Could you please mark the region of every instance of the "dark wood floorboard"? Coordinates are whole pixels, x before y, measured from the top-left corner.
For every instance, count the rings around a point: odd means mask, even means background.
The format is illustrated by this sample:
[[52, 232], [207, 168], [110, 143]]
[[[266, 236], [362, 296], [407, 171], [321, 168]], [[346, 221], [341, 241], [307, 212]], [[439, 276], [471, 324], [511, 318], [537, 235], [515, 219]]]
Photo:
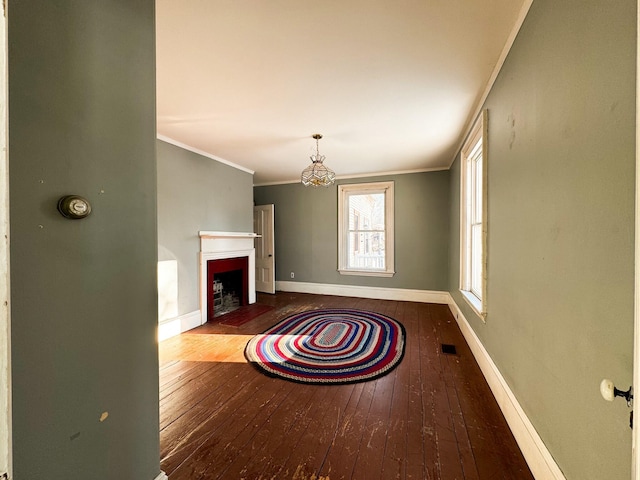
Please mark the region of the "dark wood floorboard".
[[[273, 295], [258, 294], [258, 302], [275, 308], [239, 326], [210, 323], [160, 343], [160, 422], [161, 466], [171, 480], [384, 480], [388, 479], [471, 480], [529, 480], [533, 478], [497, 404], [455, 321], [446, 305], [286, 293]], [[366, 382], [347, 385], [304, 385], [266, 376], [247, 363], [242, 352], [249, 339], [292, 314], [317, 308], [355, 308], [377, 312], [397, 319], [406, 329], [405, 355], [399, 366], [385, 376]], [[441, 353], [441, 343], [456, 345], [456, 355]]]

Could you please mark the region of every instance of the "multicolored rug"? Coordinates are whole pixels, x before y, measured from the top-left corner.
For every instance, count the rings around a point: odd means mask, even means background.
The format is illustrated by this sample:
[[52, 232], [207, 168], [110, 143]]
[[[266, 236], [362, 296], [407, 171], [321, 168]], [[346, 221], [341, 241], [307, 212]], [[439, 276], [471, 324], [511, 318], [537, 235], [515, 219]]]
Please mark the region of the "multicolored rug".
[[404, 354], [405, 334], [403, 325], [391, 318], [374, 312], [349, 309], [326, 309], [303, 312], [290, 316], [265, 332], [252, 338], [246, 345], [245, 354], [247, 360], [268, 374], [303, 383], [350, 383], [369, 380], [385, 374], [398, 365]]

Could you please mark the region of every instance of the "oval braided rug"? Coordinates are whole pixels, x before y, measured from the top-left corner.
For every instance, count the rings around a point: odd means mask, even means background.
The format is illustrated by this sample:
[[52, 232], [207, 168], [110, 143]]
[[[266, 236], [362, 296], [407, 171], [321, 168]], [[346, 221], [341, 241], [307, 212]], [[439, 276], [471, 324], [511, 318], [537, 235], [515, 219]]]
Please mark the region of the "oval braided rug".
[[246, 345], [245, 354], [247, 360], [268, 374], [303, 383], [350, 383], [372, 379], [387, 373], [401, 361], [404, 353], [405, 336], [404, 327], [394, 319], [377, 313], [350, 309], [325, 309], [304, 312], [290, 316], [265, 332], [252, 338]]

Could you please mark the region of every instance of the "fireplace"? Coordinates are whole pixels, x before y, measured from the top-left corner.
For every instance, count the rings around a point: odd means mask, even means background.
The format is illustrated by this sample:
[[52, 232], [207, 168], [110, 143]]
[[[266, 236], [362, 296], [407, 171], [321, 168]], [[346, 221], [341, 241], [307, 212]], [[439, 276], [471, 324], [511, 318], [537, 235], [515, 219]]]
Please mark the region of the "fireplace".
[[212, 321], [215, 317], [219, 317], [240, 307], [248, 304], [248, 257], [237, 257], [235, 258], [211, 260], [207, 261], [207, 317], [208, 321]]
[[[236, 306], [252, 304], [256, 302], [255, 281], [255, 258], [254, 239], [258, 236], [254, 233], [199, 231], [200, 241], [200, 282], [201, 324], [205, 323], [216, 316], [216, 302], [224, 305], [225, 301], [232, 308]], [[225, 291], [225, 282], [228, 286], [229, 291]]]

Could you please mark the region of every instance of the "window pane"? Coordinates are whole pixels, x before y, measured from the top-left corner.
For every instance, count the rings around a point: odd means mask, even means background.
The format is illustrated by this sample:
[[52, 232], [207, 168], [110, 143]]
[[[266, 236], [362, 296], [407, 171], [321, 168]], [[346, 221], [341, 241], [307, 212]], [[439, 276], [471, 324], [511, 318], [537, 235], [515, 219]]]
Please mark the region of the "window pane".
[[471, 226], [471, 257], [470, 261], [471, 273], [471, 290], [478, 298], [482, 299], [482, 274], [483, 276], [482, 267], [482, 224], [476, 224]]
[[382, 232], [350, 232], [348, 242], [348, 268], [365, 269], [385, 269], [385, 234]]
[[376, 194], [349, 195], [348, 199], [349, 209], [349, 230], [384, 230], [385, 223], [384, 219], [385, 205], [385, 197], [384, 193], [374, 193]]
[[482, 190], [483, 192], [482, 183], [482, 158], [480, 157], [473, 162], [474, 166], [473, 171], [474, 180], [473, 199], [472, 198], [473, 206], [473, 213], [475, 222], [481, 222], [482, 216]]

